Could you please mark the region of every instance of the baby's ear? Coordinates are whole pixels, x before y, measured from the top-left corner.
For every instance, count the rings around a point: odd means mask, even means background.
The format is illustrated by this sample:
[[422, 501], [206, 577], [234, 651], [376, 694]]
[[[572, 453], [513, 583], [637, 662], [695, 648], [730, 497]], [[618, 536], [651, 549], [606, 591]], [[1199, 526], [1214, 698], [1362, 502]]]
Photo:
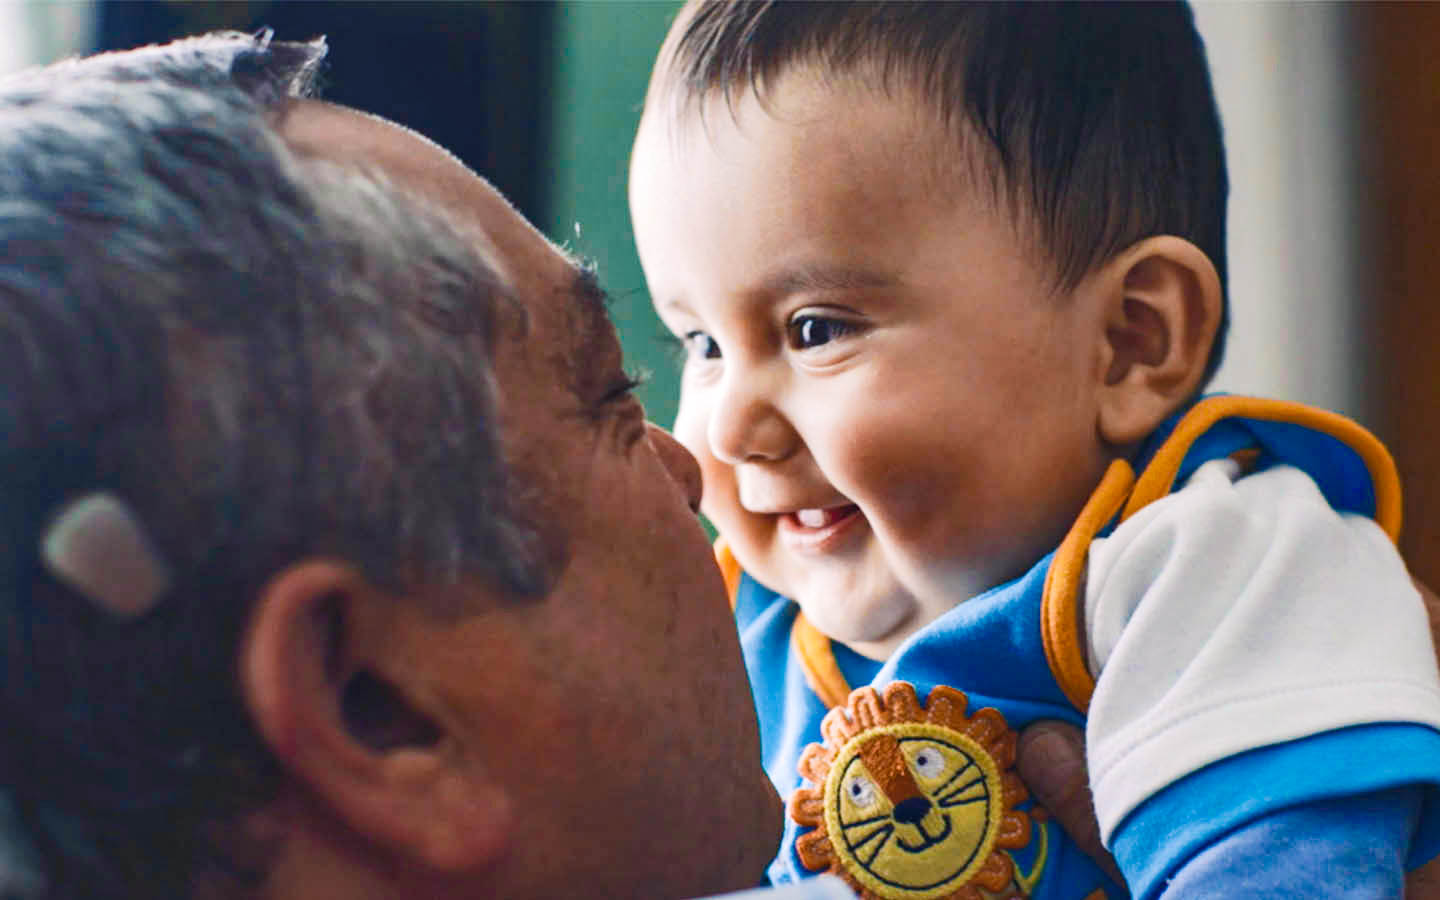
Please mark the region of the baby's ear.
[[1172, 235], [1146, 238], [1122, 252], [1092, 276], [1105, 304], [1098, 429], [1103, 440], [1114, 446], [1130, 445], [1144, 438], [1196, 391], [1202, 382], [1221, 318], [1222, 298], [1218, 274], [1207, 255], [1190, 242]]

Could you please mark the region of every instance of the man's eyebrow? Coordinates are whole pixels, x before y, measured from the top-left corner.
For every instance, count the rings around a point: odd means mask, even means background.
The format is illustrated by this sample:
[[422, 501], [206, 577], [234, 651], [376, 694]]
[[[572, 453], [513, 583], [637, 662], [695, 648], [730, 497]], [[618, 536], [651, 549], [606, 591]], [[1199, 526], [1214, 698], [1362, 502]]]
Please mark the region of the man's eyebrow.
[[609, 322], [609, 308], [613, 300], [600, 283], [596, 267], [590, 263], [578, 265], [571, 286], [571, 293], [576, 302], [583, 307], [588, 307], [587, 314], [592, 315], [597, 313]]
[[766, 278], [760, 286], [766, 294], [781, 296], [806, 293], [818, 293], [873, 288], [893, 287], [900, 283], [900, 278], [891, 273], [853, 266], [822, 264], [802, 264], [786, 268]]
[[622, 359], [610, 313], [611, 298], [601, 284], [595, 266], [586, 264], [577, 267], [567, 291], [571, 303], [568, 318], [571, 328], [569, 363], [571, 389], [583, 402], [598, 390], [597, 383], [620, 367]]

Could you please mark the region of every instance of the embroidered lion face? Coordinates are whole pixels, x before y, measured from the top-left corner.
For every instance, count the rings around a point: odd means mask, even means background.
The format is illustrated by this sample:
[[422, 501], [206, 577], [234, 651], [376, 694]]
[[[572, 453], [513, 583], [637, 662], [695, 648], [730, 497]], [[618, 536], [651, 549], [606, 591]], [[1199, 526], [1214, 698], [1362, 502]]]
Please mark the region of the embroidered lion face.
[[895, 900], [975, 900], [996, 895], [1023, 896], [1012, 859], [1003, 851], [1027, 846], [1031, 837], [1031, 817], [1015, 808], [1028, 794], [1013, 771], [1017, 738], [998, 711], [986, 708], [967, 717], [965, 694], [945, 686], [934, 688], [922, 709], [912, 685], [897, 681], [886, 688], [883, 698], [871, 687], [852, 692], [848, 706], [834, 708], [821, 724], [826, 743], [809, 745], [799, 763], [800, 773], [816, 786], [800, 788], [792, 798], [790, 814], [798, 823], [816, 828], [796, 841], [801, 860], [810, 870], [828, 869], [844, 878], [862, 897]]

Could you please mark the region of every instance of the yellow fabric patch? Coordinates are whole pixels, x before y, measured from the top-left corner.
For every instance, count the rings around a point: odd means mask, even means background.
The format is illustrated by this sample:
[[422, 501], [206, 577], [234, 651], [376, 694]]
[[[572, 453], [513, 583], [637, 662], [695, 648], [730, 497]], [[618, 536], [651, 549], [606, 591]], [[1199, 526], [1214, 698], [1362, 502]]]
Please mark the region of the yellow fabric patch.
[[1023, 897], [1027, 892], [1007, 851], [1028, 846], [1034, 830], [1030, 814], [1014, 807], [1028, 799], [1027, 791], [1014, 771], [1017, 737], [997, 710], [986, 708], [967, 716], [968, 698], [961, 692], [945, 686], [935, 687], [923, 707], [911, 684], [895, 681], [882, 695], [870, 686], [852, 692], [848, 704], [832, 709], [820, 726], [826, 743], [808, 745], [799, 762], [800, 773], [813, 784], [794, 793], [789, 812], [798, 823], [816, 828], [798, 839], [796, 849], [806, 868], [830, 871], [847, 881], [860, 897], [893, 900], [980, 900], [994, 896]]

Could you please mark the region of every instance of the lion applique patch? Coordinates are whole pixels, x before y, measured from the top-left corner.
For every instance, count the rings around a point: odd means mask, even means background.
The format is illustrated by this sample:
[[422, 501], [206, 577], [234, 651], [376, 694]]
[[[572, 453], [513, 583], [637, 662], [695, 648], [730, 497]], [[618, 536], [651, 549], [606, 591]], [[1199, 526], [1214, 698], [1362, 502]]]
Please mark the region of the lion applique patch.
[[847, 881], [860, 896], [872, 900], [983, 900], [1026, 897], [1043, 865], [1043, 848], [1030, 876], [1022, 879], [1008, 851], [1026, 847], [1036, 830], [1028, 812], [1016, 809], [1029, 795], [1013, 768], [1018, 737], [996, 709], [984, 708], [967, 717], [967, 696], [954, 688], [936, 686], [922, 708], [912, 684], [895, 681], [881, 695], [870, 686], [852, 692], [847, 706], [831, 709], [820, 726], [825, 743], [808, 745], [799, 762], [799, 773], [815, 786], [799, 788], [791, 798], [790, 815], [799, 823], [816, 829], [797, 838], [796, 849], [803, 864], [811, 870], [829, 870]]

